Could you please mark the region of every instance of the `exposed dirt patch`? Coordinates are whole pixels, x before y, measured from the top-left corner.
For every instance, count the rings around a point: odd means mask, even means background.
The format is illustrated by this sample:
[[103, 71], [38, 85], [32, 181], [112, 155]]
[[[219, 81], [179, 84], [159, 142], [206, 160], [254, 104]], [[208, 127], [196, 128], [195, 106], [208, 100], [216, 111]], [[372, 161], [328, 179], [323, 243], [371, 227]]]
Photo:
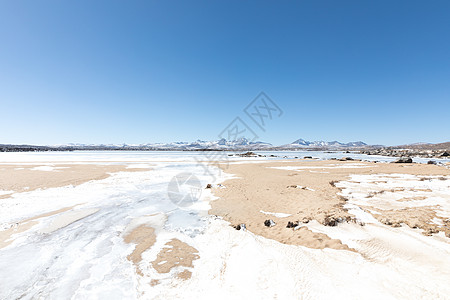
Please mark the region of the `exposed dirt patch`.
[[[160, 273], [169, 273], [172, 269], [177, 267], [192, 268], [193, 266], [193, 261], [199, 258], [198, 251], [193, 247], [177, 239], [173, 239], [166, 243], [164, 247], [159, 253], [156, 258], [152, 263], [153, 268]], [[176, 275], [182, 279], [189, 279], [191, 276], [191, 271], [185, 269]]]
[[139, 266], [140, 261], [141, 263], [142, 257], [142, 253], [148, 249], [153, 246], [156, 241], [155, 229], [146, 225], [141, 225], [133, 230], [127, 235], [123, 238], [126, 243], [133, 243], [137, 245], [131, 254], [127, 256], [128, 260], [132, 261], [136, 268], [137, 273], [142, 276], [143, 274]]

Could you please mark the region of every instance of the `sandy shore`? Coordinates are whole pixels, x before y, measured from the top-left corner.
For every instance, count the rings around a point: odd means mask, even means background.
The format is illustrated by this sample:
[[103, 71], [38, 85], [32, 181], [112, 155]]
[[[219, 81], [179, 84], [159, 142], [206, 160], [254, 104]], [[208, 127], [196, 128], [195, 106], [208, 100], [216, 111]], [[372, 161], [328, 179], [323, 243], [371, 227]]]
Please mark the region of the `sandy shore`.
[[141, 168], [128, 168], [127, 165], [111, 165], [89, 164], [45, 164], [41, 165], [37, 164], [12, 164], [10, 165], [0, 165], [0, 198], [6, 198], [17, 192], [27, 192], [39, 189], [44, 189], [71, 185], [75, 186], [93, 180], [99, 180], [107, 178], [113, 173], [124, 171], [131, 172], [145, 170]]
[[[416, 176], [418, 181], [435, 180], [450, 183], [450, 169], [441, 166], [418, 164], [400, 164], [351, 161], [327, 161], [302, 160], [298, 161], [222, 165], [222, 169], [228, 173], [234, 174], [236, 178], [225, 181], [223, 189], [214, 189], [214, 194], [220, 198], [211, 202], [212, 208], [208, 213], [220, 216], [235, 226], [243, 223], [249, 231], [267, 238], [273, 239], [285, 244], [301, 245], [314, 248], [350, 249], [338, 240], [332, 239], [326, 235], [312, 232], [304, 225], [313, 219], [327, 226], [335, 226], [341, 222], [354, 222], [364, 225], [345, 206], [349, 196], [342, 196], [343, 187], [338, 183], [352, 180], [350, 175], [399, 174], [407, 174]], [[436, 206], [423, 206], [419, 208], [397, 206], [387, 208], [367, 207], [366, 211], [370, 213], [382, 223], [393, 226], [399, 226], [404, 223], [411, 227], [423, 229], [425, 234], [431, 234], [443, 231], [449, 236], [448, 218], [436, 213]], [[378, 189], [376, 191], [364, 190], [366, 199], [385, 192], [394, 193], [407, 190], [400, 187], [398, 191], [385, 191]], [[433, 197], [431, 190], [408, 187], [408, 191], [413, 195], [422, 192], [430, 193], [422, 199]], [[267, 227], [264, 222], [270, 219], [277, 224], [272, 227]], [[399, 197], [402, 202], [421, 200]], [[288, 222], [292, 222], [295, 228], [287, 228]], [[361, 183], [354, 182], [357, 188]], [[383, 179], [380, 183], [390, 181]]]

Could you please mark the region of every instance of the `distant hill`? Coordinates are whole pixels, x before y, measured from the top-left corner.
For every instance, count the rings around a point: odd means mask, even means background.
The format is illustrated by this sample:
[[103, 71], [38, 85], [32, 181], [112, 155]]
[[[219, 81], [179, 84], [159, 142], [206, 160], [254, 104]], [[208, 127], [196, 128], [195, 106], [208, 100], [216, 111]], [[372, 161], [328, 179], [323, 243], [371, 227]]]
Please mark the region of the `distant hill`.
[[401, 149], [405, 149], [424, 150], [444, 150], [449, 151], [450, 149], [450, 142], [445, 142], [443, 143], [432, 144], [430, 143], [419, 143], [413, 144], [403, 145], [392, 147], [390, 148]]

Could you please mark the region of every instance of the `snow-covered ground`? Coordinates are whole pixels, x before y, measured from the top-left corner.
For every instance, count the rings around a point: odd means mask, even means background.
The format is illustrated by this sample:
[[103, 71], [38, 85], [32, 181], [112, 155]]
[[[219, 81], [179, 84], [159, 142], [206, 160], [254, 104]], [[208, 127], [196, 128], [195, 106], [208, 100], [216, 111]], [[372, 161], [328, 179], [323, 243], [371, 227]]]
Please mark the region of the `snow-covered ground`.
[[[450, 240], [442, 235], [423, 236], [420, 231], [405, 227], [394, 228], [372, 221], [362, 227], [356, 224], [341, 224], [336, 227], [326, 227], [314, 221], [306, 225], [312, 230], [340, 239], [358, 252], [328, 249], [322, 250], [284, 244], [255, 235], [247, 231], [237, 231], [221, 219], [207, 214], [212, 196], [209, 190], [202, 190], [200, 201], [187, 209], [180, 209], [168, 198], [168, 184], [176, 175], [186, 172], [194, 173], [203, 188], [208, 183], [220, 183], [228, 176], [217, 169], [199, 162], [207, 160], [202, 153], [164, 152], [64, 152], [60, 153], [0, 153], [0, 163], [29, 163], [41, 166], [44, 162], [55, 169], [43, 168], [49, 172], [57, 172], [58, 163], [125, 163], [132, 167], [152, 166], [151, 170], [117, 173], [106, 179], [88, 182], [75, 187], [69, 186], [21, 193], [0, 201], [0, 230], [9, 228], [21, 220], [47, 212], [74, 206], [71, 210], [41, 218], [28, 230], [15, 235], [12, 243], [0, 250], [0, 299], [174, 299], [330, 299], [388, 299], [409, 298], [444, 299], [450, 296]], [[194, 261], [191, 280], [183, 280], [175, 277], [176, 268], [166, 274], [157, 273], [149, 262], [155, 259], [164, 244], [172, 238], [176, 238], [196, 248], [200, 258]], [[141, 267], [143, 276], [137, 274], [134, 265], [126, 258], [134, 249], [134, 244], [125, 244], [123, 234], [138, 224], [146, 224], [156, 229], [157, 239], [153, 247], [143, 253]], [[347, 188], [357, 194], [357, 187], [348, 183]], [[157, 285], [150, 284], [152, 280], [159, 280]], [[233, 158], [239, 162], [246, 159]], [[278, 212], [264, 212], [271, 215]]]

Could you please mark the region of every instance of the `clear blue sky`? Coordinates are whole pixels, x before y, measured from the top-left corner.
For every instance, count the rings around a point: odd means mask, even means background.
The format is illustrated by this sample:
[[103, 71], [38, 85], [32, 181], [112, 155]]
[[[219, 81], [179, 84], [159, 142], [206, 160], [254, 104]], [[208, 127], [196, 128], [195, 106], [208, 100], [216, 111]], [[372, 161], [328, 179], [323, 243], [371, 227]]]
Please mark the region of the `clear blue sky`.
[[0, 143], [56, 144], [61, 143], [134, 143], [203, 140], [213, 140], [237, 116], [246, 117], [242, 110], [261, 91], [265, 91], [285, 113], [268, 123], [266, 132], [256, 130], [261, 140], [279, 144], [287, 143], [299, 138], [348, 141], [360, 140], [373, 144], [394, 144], [450, 141], [450, 1], [137, 1], [42, 1], [0, 0]]

